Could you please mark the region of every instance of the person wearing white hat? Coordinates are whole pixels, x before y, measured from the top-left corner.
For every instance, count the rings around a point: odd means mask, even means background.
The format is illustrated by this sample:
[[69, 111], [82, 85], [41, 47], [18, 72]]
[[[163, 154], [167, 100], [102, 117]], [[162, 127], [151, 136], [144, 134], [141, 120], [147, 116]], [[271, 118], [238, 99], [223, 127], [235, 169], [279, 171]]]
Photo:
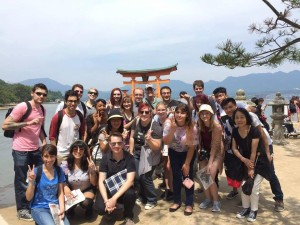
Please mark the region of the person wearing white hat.
[[155, 110], [157, 103], [158, 103], [162, 100], [159, 98], [155, 97], [155, 90], [152, 84], [146, 84], [145, 87], [145, 93], [146, 95], [143, 101], [145, 101], [143, 102], [149, 104], [152, 109], [152, 113], [155, 114], [156, 114]]
[[[220, 124], [214, 119], [214, 114], [213, 110], [211, 106], [207, 104], [201, 104], [199, 111], [199, 145], [200, 147], [198, 160], [200, 170], [206, 168], [206, 174], [209, 174], [214, 181], [218, 171], [219, 166], [222, 162], [222, 128]], [[212, 212], [220, 212], [221, 205], [218, 196], [218, 189], [217, 184], [214, 182], [204, 191], [206, 199], [199, 205], [199, 209], [205, 209], [212, 205]]]

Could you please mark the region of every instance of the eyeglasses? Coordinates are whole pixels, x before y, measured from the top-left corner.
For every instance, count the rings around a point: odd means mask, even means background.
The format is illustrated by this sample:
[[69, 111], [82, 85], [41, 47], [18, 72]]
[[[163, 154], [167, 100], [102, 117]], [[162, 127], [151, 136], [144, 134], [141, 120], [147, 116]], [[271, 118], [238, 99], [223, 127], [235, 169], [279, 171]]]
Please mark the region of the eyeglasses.
[[83, 93], [83, 91], [77, 90], [74, 91], [78, 93]]
[[74, 146], [73, 151], [78, 151], [83, 152], [84, 150], [84, 148], [76, 147], [75, 148]]
[[37, 92], [34, 93], [39, 96], [47, 97], [47, 93]]
[[110, 143], [114, 148], [116, 145], [121, 146], [123, 145], [123, 142], [110, 142]]
[[149, 111], [140, 111], [140, 114], [145, 115], [143, 114], [147, 115], [151, 112]]
[[68, 103], [78, 103], [78, 100], [67, 100]]
[[89, 94], [94, 95], [98, 95], [98, 93], [96, 92], [88, 92]]

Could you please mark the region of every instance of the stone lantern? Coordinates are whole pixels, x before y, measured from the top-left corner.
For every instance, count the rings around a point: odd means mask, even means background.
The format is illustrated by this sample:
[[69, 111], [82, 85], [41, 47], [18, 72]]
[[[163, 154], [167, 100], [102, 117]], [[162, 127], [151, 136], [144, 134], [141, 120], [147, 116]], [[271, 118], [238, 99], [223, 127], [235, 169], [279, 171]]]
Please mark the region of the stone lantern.
[[274, 127], [273, 132], [273, 143], [277, 145], [284, 145], [288, 143], [285, 139], [284, 134], [284, 132], [283, 121], [286, 116], [285, 114], [284, 116], [284, 106], [289, 104], [287, 103], [281, 95], [282, 94], [278, 92], [277, 91], [276, 96], [273, 101], [271, 101], [267, 104], [270, 106], [272, 106], [272, 113], [271, 117], [273, 120]]

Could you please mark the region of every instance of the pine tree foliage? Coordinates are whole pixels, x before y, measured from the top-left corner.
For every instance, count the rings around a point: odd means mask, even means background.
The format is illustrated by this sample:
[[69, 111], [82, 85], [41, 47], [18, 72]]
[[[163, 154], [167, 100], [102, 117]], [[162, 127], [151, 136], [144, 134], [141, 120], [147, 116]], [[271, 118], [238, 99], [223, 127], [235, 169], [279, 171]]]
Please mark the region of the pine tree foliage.
[[217, 48], [221, 51], [216, 55], [210, 54], [208, 53], [201, 56], [201, 60], [206, 63], [216, 66], [224, 66], [233, 69], [237, 67], [267, 66], [272, 67], [276, 67], [287, 61], [299, 64], [300, 62], [300, 50], [299, 45], [300, 41], [300, 37], [299, 33], [300, 29], [300, 24], [298, 18], [300, 18], [300, 0], [280, 0], [285, 7], [284, 11], [279, 11], [267, 0], [262, 0], [266, 5], [275, 15], [275, 17], [265, 19], [262, 24], [250, 24], [249, 29], [250, 33], [255, 33], [261, 36], [261, 38], [255, 42], [255, 52], [248, 52], [241, 42], [234, 42], [228, 39], [223, 43], [218, 45]]

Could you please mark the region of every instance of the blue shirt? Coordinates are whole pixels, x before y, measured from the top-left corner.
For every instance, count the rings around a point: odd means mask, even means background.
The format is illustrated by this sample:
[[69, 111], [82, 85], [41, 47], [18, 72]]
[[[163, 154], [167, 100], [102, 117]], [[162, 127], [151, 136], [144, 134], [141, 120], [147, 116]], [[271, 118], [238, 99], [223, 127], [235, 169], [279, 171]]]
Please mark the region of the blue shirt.
[[[56, 170], [54, 167], [54, 178], [50, 181], [42, 170], [42, 172], [40, 181], [36, 188], [34, 197], [31, 203], [31, 208], [49, 208], [49, 203], [58, 204], [59, 204], [57, 195], [58, 193], [58, 184], [60, 183], [64, 183], [66, 180], [65, 175], [61, 167], [60, 170], [60, 176], [58, 179], [58, 175]], [[36, 175], [37, 173], [37, 169], [36, 167], [34, 171]]]

